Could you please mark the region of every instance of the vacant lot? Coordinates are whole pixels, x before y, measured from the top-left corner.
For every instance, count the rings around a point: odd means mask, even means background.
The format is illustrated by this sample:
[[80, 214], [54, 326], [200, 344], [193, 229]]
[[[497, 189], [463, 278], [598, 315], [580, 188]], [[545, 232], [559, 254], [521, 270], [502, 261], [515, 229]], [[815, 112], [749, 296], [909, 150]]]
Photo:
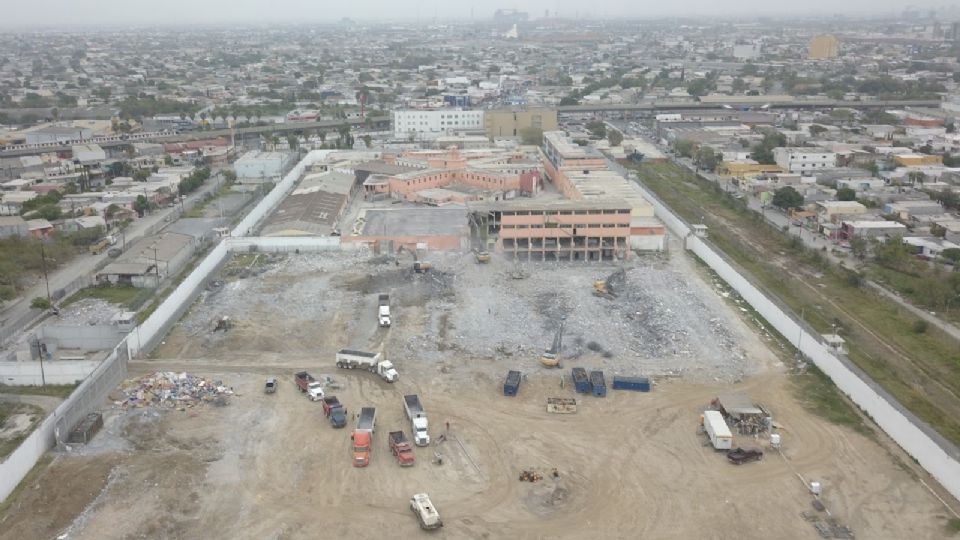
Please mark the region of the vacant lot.
[[[823, 500], [834, 517], [862, 538], [943, 538], [947, 514], [906, 466], [873, 439], [816, 417], [794, 398], [796, 390], [777, 358], [681, 256], [630, 262], [627, 283], [648, 284], [643, 294], [634, 291], [610, 300], [591, 296], [592, 279], [610, 273], [610, 268], [527, 267], [544, 275], [515, 280], [507, 276], [516, 269], [500, 260], [486, 266], [438, 257], [434, 274], [417, 275], [385, 258], [329, 255], [245, 260], [226, 269], [222, 286], [211, 288], [169, 336], [154, 359], [132, 363], [136, 372], [187, 371], [222, 381], [238, 393], [225, 405], [185, 409], [109, 407], [104, 428], [89, 446], [64, 455], [34, 476], [0, 513], [0, 539], [45, 538], [67, 533], [67, 538], [382, 538], [385, 530], [402, 539], [420, 534], [406, 501], [414, 492], [430, 492], [446, 524], [440, 536], [454, 538], [819, 538], [801, 512], [814, 512], [811, 496], [798, 476], [824, 484]], [[738, 467], [711, 449], [697, 429], [699, 415], [714, 396], [732, 390], [746, 392], [783, 426], [783, 455], [769, 448], [766, 440], [741, 437], [737, 443], [765, 448], [765, 460]], [[573, 394], [567, 370], [546, 370], [536, 360], [551, 337], [557, 309], [567, 314], [569, 346], [564, 348], [565, 364], [638, 374], [663, 373], [651, 394], [612, 391], [605, 399]], [[372, 463], [366, 468], [350, 467], [350, 427], [336, 431], [326, 421], [318, 404], [307, 401], [293, 386], [292, 373], [301, 369], [332, 378], [326, 390], [346, 404], [349, 418], [364, 405], [378, 408]], [[417, 465], [401, 470], [387, 450], [387, 431], [410, 428], [402, 409], [402, 394], [419, 393], [430, 418], [433, 445], [416, 449]], [[402, 379], [391, 385], [366, 372], [336, 370], [332, 353], [343, 346], [385, 350], [398, 367]], [[377, 329], [373, 299], [386, 287], [394, 300], [394, 326]], [[579, 411], [571, 416], [546, 413], [546, 397], [577, 397]], [[518, 367], [526, 374], [517, 398], [502, 396], [504, 371]], [[555, 467], [560, 477], [531, 483], [517, 481], [525, 468], [548, 473]], [[232, 330], [213, 333], [212, 321], [223, 314], [235, 321]], [[277, 394], [261, 392], [265, 376], [281, 377]], [[665, 341], [652, 338], [646, 323], [675, 336]]]

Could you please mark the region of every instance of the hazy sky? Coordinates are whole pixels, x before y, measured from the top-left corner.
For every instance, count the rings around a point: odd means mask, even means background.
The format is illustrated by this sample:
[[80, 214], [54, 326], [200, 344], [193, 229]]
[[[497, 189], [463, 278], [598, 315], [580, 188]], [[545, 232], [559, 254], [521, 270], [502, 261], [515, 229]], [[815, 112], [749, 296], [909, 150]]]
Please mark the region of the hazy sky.
[[0, 0], [0, 26], [31, 26], [206, 23], [267, 22], [316, 22], [337, 20], [343, 17], [370, 19], [396, 18], [427, 20], [438, 18], [490, 19], [496, 8], [520, 9], [529, 12], [532, 17], [542, 17], [546, 9], [568, 18], [589, 16], [597, 18], [613, 16], [648, 17], [710, 15], [742, 16], [751, 14], [766, 15], [806, 13], [827, 16], [839, 12], [864, 15], [875, 11], [900, 12], [907, 4], [923, 9], [954, 4], [940, 0], [913, 0], [905, 4], [897, 0], [687, 0], [669, 2], [658, 0], [335, 0], [166, 0], [155, 2], [128, 0]]

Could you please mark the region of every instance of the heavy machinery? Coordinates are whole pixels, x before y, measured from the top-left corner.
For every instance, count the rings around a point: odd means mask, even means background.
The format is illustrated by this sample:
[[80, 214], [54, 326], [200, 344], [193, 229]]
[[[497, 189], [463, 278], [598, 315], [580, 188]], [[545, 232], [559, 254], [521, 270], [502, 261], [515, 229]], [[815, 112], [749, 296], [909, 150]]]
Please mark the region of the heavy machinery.
[[410, 249], [403, 245], [401, 245], [397, 250], [395, 262], [398, 267], [400, 263], [400, 255], [404, 252], [409, 253], [413, 259], [413, 270], [417, 273], [424, 273], [432, 268], [432, 264], [425, 261], [420, 261], [416, 251], [416, 249]]
[[625, 269], [621, 268], [604, 279], [596, 280], [594, 283], [594, 296], [609, 298], [615, 298], [625, 279]]
[[560, 366], [559, 356], [562, 344], [562, 338], [564, 326], [564, 322], [562, 321], [556, 333], [551, 347], [544, 351], [540, 359], [541, 364], [546, 367], [554, 368]]

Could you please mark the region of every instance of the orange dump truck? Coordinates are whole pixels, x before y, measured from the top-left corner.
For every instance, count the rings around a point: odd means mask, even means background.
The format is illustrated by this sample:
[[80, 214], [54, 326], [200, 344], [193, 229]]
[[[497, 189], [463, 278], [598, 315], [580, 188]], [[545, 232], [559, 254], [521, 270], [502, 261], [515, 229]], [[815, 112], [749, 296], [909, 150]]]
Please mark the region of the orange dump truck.
[[370, 455], [372, 447], [372, 437], [375, 430], [376, 409], [372, 407], [365, 407], [361, 409], [357, 425], [351, 437], [353, 445], [352, 456], [353, 454], [352, 464], [356, 467], [366, 467], [369, 463]]

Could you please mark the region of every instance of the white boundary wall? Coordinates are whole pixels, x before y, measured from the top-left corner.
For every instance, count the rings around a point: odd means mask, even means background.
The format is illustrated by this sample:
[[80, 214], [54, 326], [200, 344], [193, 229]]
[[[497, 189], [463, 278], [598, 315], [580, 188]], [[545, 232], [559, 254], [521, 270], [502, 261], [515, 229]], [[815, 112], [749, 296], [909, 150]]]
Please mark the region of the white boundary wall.
[[40, 363], [35, 361], [15, 362], [0, 362], [0, 373], [4, 373], [0, 382], [10, 385], [41, 385], [44, 381], [48, 384], [73, 384], [83, 380], [92, 373], [102, 362], [95, 360], [62, 360], [60, 361], [45, 361], [41, 373]]
[[100, 408], [107, 394], [127, 376], [127, 352], [122, 342], [78, 387], [75, 391], [48, 416], [41, 423], [24, 441], [21, 445], [0, 464], [0, 502], [4, 501], [35, 465], [42, 455], [55, 446], [61, 440], [66, 438], [70, 429], [84, 416]]
[[821, 343], [819, 335], [806, 325], [799, 322], [788, 308], [782, 307], [748, 280], [722, 254], [703, 239], [692, 235], [690, 227], [653, 194], [641, 185], [644, 194], [654, 207], [657, 216], [676, 234], [684, 239], [685, 247], [694, 253], [711, 268], [783, 336], [789, 340], [836, 384], [838, 388], [863, 410], [902, 448], [933, 476], [956, 498], [960, 499], [960, 450], [925, 423], [907, 410], [863, 372], [847, 360], [834, 355]]

